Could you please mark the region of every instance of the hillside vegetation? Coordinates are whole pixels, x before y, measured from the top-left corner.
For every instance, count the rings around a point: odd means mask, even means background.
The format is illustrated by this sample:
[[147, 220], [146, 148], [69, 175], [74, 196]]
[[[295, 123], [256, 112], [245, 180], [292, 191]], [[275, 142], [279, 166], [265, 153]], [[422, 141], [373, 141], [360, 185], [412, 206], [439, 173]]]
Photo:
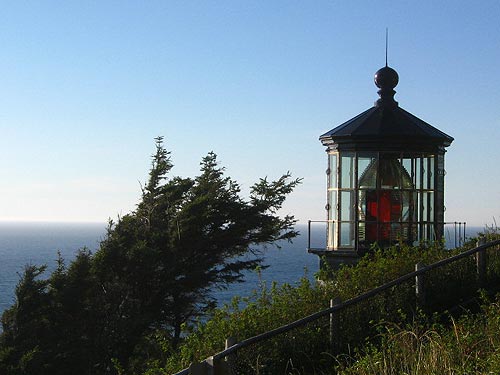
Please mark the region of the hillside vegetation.
[[500, 296], [495, 302], [484, 305], [478, 314], [464, 314], [457, 320], [451, 318], [447, 325], [428, 322], [415, 322], [403, 327], [393, 324], [387, 324], [381, 325], [381, 344], [366, 344], [359, 353], [343, 361], [342, 365], [336, 366], [334, 373], [345, 375], [374, 375], [419, 374], [423, 375], [444, 374], [500, 374]]
[[[332, 347], [329, 342], [329, 316], [262, 343], [256, 344], [239, 351], [234, 366], [237, 374], [288, 374], [303, 373], [330, 374], [338, 371], [355, 374], [364, 362], [368, 372], [370, 361], [374, 363], [394, 346], [398, 346], [397, 339], [405, 340], [412, 335], [423, 340], [420, 348], [425, 352], [427, 343], [434, 343], [437, 337], [441, 337], [443, 347], [452, 346], [445, 329], [448, 323], [455, 324], [455, 332], [467, 336], [466, 328], [475, 324], [472, 318], [482, 322], [481, 317], [453, 320], [446, 310], [478, 296], [479, 285], [477, 279], [475, 257], [469, 257], [430, 273], [426, 277], [427, 301], [420, 311], [416, 307], [414, 285], [413, 280], [376, 296], [367, 301], [344, 310], [336, 320], [340, 332]], [[448, 252], [438, 243], [426, 246], [412, 247], [401, 245], [385, 250], [378, 250], [361, 260], [357, 266], [344, 268], [337, 272], [327, 282], [311, 283], [304, 277], [297, 285], [265, 286], [248, 298], [236, 298], [231, 305], [215, 310], [211, 319], [192, 328], [192, 333], [185, 338], [179, 349], [163, 360], [153, 359], [148, 364], [148, 374], [174, 373], [223, 349], [225, 338], [232, 337], [241, 340], [283, 325], [328, 307], [330, 299], [346, 300], [412, 271], [418, 261], [429, 264], [474, 247], [477, 239], [472, 239], [464, 247]], [[496, 248], [488, 251], [488, 265], [487, 282], [490, 287], [500, 286], [500, 253]], [[500, 238], [497, 231], [487, 229], [484, 235], [488, 241]], [[498, 304], [484, 310], [493, 317]], [[397, 364], [386, 362], [388, 370]], [[493, 344], [492, 359], [497, 354]], [[376, 367], [373, 373], [382, 370]], [[402, 369], [390, 373], [401, 373]], [[402, 355], [395, 352], [397, 359]]]

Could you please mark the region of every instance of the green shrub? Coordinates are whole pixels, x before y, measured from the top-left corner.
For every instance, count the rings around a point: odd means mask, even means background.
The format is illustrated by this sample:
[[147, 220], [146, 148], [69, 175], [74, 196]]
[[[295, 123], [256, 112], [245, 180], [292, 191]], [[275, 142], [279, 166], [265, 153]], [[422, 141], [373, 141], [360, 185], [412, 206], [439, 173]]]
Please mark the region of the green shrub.
[[[314, 284], [304, 278], [295, 286], [274, 284], [269, 288], [265, 286], [248, 298], [235, 298], [231, 304], [213, 311], [212, 318], [191, 328], [178, 350], [165, 361], [156, 362], [150, 371], [161, 369], [167, 373], [173, 373], [187, 367], [194, 361], [200, 361], [224, 349], [224, 339], [234, 337], [240, 341], [289, 323], [328, 307], [330, 299], [338, 298], [345, 301], [410, 272], [414, 271], [416, 262], [430, 264], [460, 252], [475, 245], [473, 240], [466, 247], [448, 252], [441, 243], [418, 247], [398, 246], [383, 250], [378, 249], [366, 256], [355, 266], [342, 268], [329, 279]], [[375, 346], [384, 339], [377, 330], [377, 322], [390, 321], [400, 325], [410, 322], [419, 314], [416, 308], [414, 281], [410, 280], [364, 302], [343, 310], [338, 318], [340, 336], [335, 338], [337, 345], [332, 349], [329, 344], [329, 316], [323, 318], [302, 328], [293, 330], [265, 342], [253, 345], [238, 352], [236, 362], [238, 374], [252, 373], [267, 374], [280, 373], [328, 373], [339, 359], [335, 355], [341, 353], [353, 353], [363, 349], [368, 339]], [[426, 313], [442, 312], [474, 295], [478, 288], [474, 257], [470, 257], [425, 275]], [[497, 251], [491, 251], [488, 275], [489, 282], [496, 281], [500, 274], [500, 256]], [[424, 331], [421, 336], [431, 343], [438, 342], [434, 331]], [[424, 346], [430, 355], [438, 352], [438, 347]], [[493, 355], [490, 359], [492, 368], [498, 366], [499, 360]], [[381, 355], [377, 350], [372, 355]], [[498, 234], [489, 237], [498, 238]]]

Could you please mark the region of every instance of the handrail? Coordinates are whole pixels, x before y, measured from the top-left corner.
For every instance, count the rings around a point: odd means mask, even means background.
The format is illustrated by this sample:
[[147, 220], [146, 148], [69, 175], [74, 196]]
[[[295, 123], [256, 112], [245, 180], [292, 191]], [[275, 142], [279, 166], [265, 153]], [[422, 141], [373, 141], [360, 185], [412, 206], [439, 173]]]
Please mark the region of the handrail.
[[231, 354], [235, 351], [252, 344], [288, 331], [294, 328], [308, 323], [339, 310], [363, 301], [376, 295], [396, 285], [401, 284], [406, 281], [436, 268], [444, 266], [488, 248], [500, 244], [500, 239], [464, 252], [449, 258], [444, 259], [430, 265], [422, 267], [420, 270], [414, 271], [382, 285], [362, 294], [329, 308], [315, 313], [291, 323], [242, 341], [214, 355], [214, 359], [219, 359]]
[[[288, 324], [246, 339], [214, 355], [210, 358], [214, 361], [221, 359], [230, 355], [240, 349], [283, 333], [316, 320], [322, 317], [344, 309], [350, 306], [366, 300], [392, 287], [403, 283], [410, 279], [428, 272], [432, 270], [449, 264], [489, 248], [500, 244], [500, 240], [496, 240], [479, 246], [456, 255], [436, 262], [404, 275], [362, 294], [328, 308], [312, 314]], [[189, 369], [185, 369], [174, 375], [185, 375], [189, 374]]]
[[[449, 225], [453, 225], [454, 234], [453, 238], [454, 242], [454, 247], [456, 248], [463, 245], [466, 238], [466, 222], [459, 222], [455, 221], [453, 222], [441, 222], [437, 223], [429, 222], [424, 222], [424, 224], [430, 225], [437, 224], [441, 224], [444, 226]], [[321, 223], [325, 224], [330, 223], [335, 223], [336, 220], [329, 219], [327, 220], [308, 220], [307, 229], [307, 237], [308, 235], [307, 244], [307, 250], [319, 250], [319, 249], [311, 247], [311, 241], [312, 237], [311, 230], [311, 223]], [[383, 224], [401, 224], [401, 221], [390, 221]], [[458, 243], [456, 242], [458, 238]], [[446, 235], [443, 236], [446, 238]]]
[[335, 221], [330, 219], [328, 220], [308, 220], [308, 236], [307, 249], [311, 249], [311, 223], [324, 223], [335, 222]]

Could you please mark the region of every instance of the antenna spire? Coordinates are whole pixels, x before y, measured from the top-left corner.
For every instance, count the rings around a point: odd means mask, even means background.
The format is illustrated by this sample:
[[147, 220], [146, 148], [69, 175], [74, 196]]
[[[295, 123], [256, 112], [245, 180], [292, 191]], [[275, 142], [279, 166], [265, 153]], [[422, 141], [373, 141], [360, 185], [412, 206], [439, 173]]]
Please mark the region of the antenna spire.
[[388, 64], [388, 28], [386, 28], [386, 38], [385, 59], [385, 65], [387, 68]]

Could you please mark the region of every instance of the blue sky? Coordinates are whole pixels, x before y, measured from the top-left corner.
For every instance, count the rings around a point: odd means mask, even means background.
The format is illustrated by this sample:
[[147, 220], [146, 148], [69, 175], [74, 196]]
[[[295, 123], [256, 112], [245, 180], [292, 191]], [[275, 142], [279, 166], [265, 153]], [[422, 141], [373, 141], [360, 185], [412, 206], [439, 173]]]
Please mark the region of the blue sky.
[[245, 192], [260, 177], [276, 178], [288, 170], [305, 180], [284, 206], [284, 213], [292, 213], [302, 221], [324, 218], [326, 154], [318, 136], [372, 106], [377, 97], [372, 75], [385, 64], [385, 29], [389, 27], [389, 63], [401, 76], [396, 96], [400, 106], [456, 138], [446, 154], [446, 219], [482, 226], [500, 220], [500, 175], [497, 164], [500, 159], [500, 2], [372, 1], [43, 1], [3, 3], [0, 18], [0, 221], [103, 221], [134, 209], [140, 195], [139, 181], [145, 181], [156, 136], [163, 135], [172, 154], [175, 175], [192, 176], [197, 173], [200, 159], [213, 149], [229, 174], [241, 183]]

